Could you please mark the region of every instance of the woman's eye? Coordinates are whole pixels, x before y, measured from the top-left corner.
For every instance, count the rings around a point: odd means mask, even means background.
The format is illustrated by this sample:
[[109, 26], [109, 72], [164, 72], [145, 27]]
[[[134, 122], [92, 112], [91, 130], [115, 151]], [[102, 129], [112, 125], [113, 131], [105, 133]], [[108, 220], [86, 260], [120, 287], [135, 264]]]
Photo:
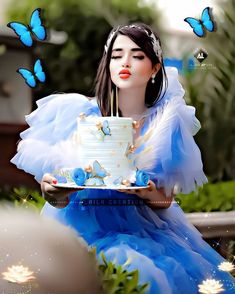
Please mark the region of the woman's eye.
[[142, 60], [144, 59], [144, 56], [133, 56], [134, 58]]
[[[133, 56], [133, 58], [141, 60], [143, 60], [145, 58], [142, 54], [142, 56]], [[111, 56], [111, 59], [115, 59], [122, 58], [122, 56]]]

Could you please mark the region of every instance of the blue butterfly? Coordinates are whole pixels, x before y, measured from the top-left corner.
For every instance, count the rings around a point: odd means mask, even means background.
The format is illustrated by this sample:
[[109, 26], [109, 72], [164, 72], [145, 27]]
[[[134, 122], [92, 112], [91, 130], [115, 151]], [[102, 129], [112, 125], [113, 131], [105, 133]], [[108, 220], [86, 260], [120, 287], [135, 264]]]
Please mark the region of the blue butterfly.
[[201, 20], [190, 17], [185, 18], [184, 21], [188, 23], [193, 29], [193, 32], [199, 37], [203, 37], [205, 34], [205, 29], [209, 31], [209, 32], [213, 32], [215, 29], [215, 25], [210, 15], [210, 9], [211, 8], [207, 7], [203, 10], [201, 17]]
[[103, 123], [102, 127], [101, 128], [102, 133], [103, 131], [104, 136], [109, 135], [110, 136], [111, 135], [111, 131], [109, 127], [108, 121], [106, 119]]
[[29, 27], [25, 25], [17, 22], [11, 22], [7, 24], [7, 26], [14, 30], [14, 31], [24, 45], [28, 47], [31, 47], [33, 43], [33, 39], [32, 38], [31, 33], [37, 37], [40, 41], [42, 41], [46, 39], [46, 30], [42, 23], [40, 16], [41, 10], [42, 9], [38, 8], [33, 11], [33, 12], [31, 16], [30, 23]]
[[43, 71], [40, 59], [37, 59], [34, 65], [34, 73], [33, 73], [29, 70], [24, 68], [20, 68], [16, 71], [25, 79], [26, 84], [32, 88], [36, 87], [37, 81], [37, 80], [43, 83], [45, 82], [46, 78], [45, 72]]
[[92, 176], [91, 174], [86, 181], [86, 185], [89, 186], [104, 186], [105, 184], [103, 178], [109, 175], [106, 170], [102, 167], [101, 166], [97, 160], [93, 162]]
[[111, 136], [111, 131], [109, 127], [109, 124], [107, 120], [106, 119], [103, 123], [103, 125], [100, 121], [96, 126], [98, 127], [98, 130], [96, 131], [91, 131], [91, 132], [98, 140], [103, 141], [104, 141], [105, 136]]
[[113, 184], [116, 185], [121, 185], [123, 180], [123, 177], [121, 176], [119, 177], [113, 181]]
[[103, 178], [107, 176], [108, 175], [107, 171], [103, 168], [101, 166], [99, 162], [98, 161], [94, 161], [93, 164], [93, 168], [92, 173], [94, 177], [98, 177]]

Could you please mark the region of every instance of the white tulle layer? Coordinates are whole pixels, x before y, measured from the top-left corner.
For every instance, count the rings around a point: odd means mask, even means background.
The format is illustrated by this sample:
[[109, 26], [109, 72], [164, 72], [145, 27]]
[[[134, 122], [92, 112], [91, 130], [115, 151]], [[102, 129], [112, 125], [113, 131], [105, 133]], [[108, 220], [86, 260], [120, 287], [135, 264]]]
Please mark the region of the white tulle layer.
[[18, 168], [23, 169], [27, 172], [35, 176], [36, 180], [40, 181], [44, 173], [50, 173], [55, 169], [65, 167], [70, 167], [73, 162], [79, 162], [79, 158], [77, 152], [73, 152], [76, 147], [69, 139], [76, 130], [77, 126], [77, 118], [82, 111], [88, 115], [101, 115], [98, 107], [93, 101], [89, 101], [85, 96], [78, 94], [54, 94], [37, 101], [38, 108], [25, 118], [29, 126], [27, 130], [21, 133], [21, 140], [18, 146], [18, 152], [11, 161], [12, 163], [16, 164]]
[[157, 112], [156, 116], [150, 121], [149, 129], [152, 129], [152, 135], [148, 140], [144, 140], [145, 135], [138, 139], [145, 141], [146, 148], [151, 147], [150, 152], [145, 152], [143, 145], [135, 163], [140, 169], [144, 169], [150, 173], [152, 177], [157, 183], [159, 187], [164, 186], [166, 189], [168, 195], [173, 188], [178, 192], [181, 192], [187, 194], [196, 189], [196, 186], [201, 186], [208, 181], [203, 171], [203, 168], [200, 151], [194, 140], [193, 135], [200, 129], [200, 124], [195, 115], [195, 108], [191, 106], [186, 106], [184, 98], [177, 96], [165, 101], [164, 105], [160, 105], [156, 108]]

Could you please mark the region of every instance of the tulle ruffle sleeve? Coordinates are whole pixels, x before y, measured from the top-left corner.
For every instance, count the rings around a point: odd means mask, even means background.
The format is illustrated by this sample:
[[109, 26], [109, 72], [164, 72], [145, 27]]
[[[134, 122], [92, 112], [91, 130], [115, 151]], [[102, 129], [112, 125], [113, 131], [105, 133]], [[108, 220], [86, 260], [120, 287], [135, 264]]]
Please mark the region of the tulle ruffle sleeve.
[[38, 108], [30, 114], [26, 116], [26, 121], [29, 126], [29, 128], [20, 134], [21, 139], [22, 139], [18, 145], [17, 154], [12, 158], [11, 162], [21, 169], [35, 176], [35, 179], [40, 182], [43, 175], [48, 172], [52, 172], [55, 168], [56, 163], [58, 163], [58, 155], [62, 153], [57, 150], [76, 129], [77, 123], [77, 118], [82, 111], [87, 115], [101, 115], [95, 99], [91, 100], [84, 96], [79, 94], [54, 94], [41, 99], [37, 101]]
[[197, 133], [201, 126], [195, 115], [195, 108], [186, 104], [184, 97], [184, 91], [178, 79], [178, 73], [176, 69], [172, 68], [167, 68], [168, 88], [165, 94], [151, 110], [151, 114], [149, 118], [146, 132], [136, 140], [137, 149], [136, 164], [138, 168], [146, 170], [150, 175], [152, 180], [156, 183], [158, 187], [164, 187], [168, 196], [173, 192], [186, 194], [196, 190], [197, 186], [201, 186], [208, 181], [203, 171], [203, 167], [200, 150], [194, 140], [193, 136]]

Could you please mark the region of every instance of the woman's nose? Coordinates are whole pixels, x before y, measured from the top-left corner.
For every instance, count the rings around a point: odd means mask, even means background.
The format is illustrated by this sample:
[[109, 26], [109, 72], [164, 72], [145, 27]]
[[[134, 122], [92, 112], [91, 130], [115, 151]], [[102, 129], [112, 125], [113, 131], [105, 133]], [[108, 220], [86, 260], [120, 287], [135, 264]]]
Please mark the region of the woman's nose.
[[130, 60], [129, 56], [128, 56], [124, 57], [124, 58], [122, 66], [126, 68], [130, 68], [131, 66]]
[[129, 63], [124, 63], [122, 66], [126, 68], [130, 68], [131, 67]]

